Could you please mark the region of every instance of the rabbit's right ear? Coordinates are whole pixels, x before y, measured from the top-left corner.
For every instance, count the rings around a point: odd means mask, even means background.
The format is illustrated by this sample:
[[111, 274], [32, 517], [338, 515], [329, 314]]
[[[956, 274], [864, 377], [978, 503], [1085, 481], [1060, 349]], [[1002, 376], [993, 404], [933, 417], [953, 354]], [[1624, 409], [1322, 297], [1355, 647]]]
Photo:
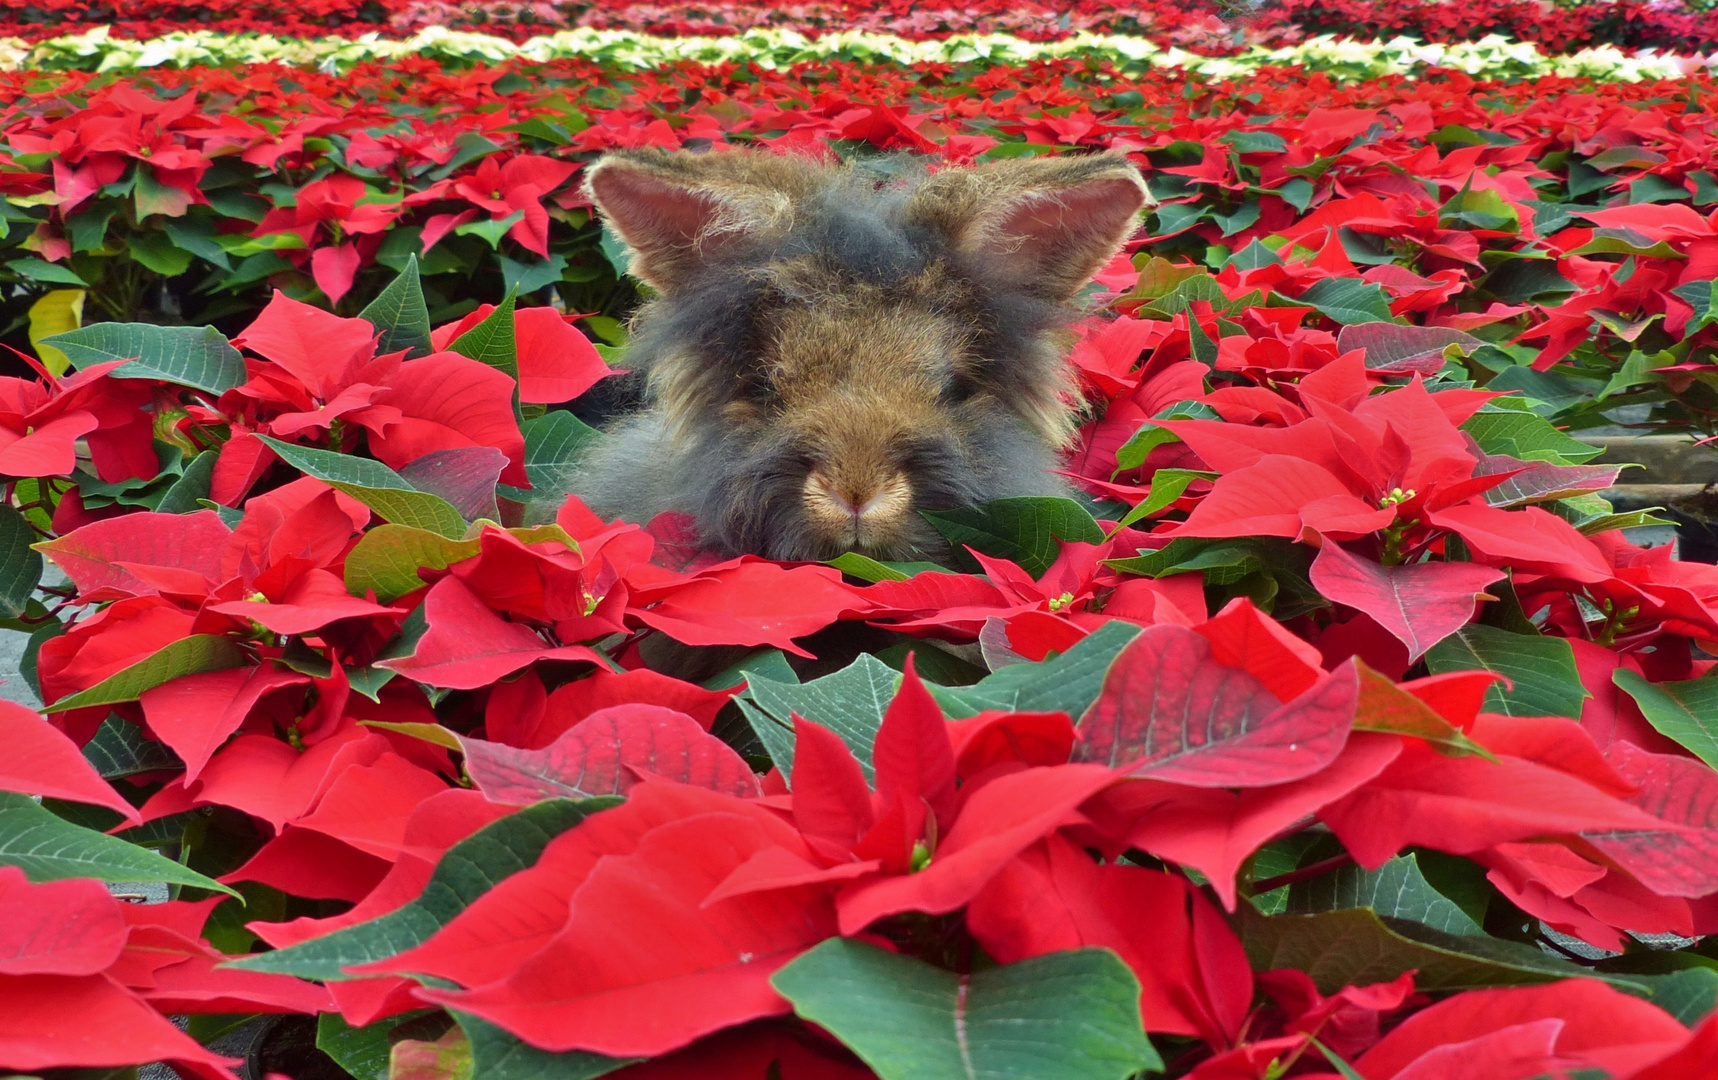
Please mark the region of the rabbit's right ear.
[[1009, 159], [969, 168], [949, 168], [932, 176], [917, 188], [906, 207], [907, 220], [941, 234], [955, 249], [983, 260], [997, 279], [1023, 292], [1059, 303], [1069, 301], [1123, 245], [1139, 226], [1139, 211], [1152, 200], [1138, 169], [1120, 154]]
[[586, 170], [584, 190], [603, 217], [633, 252], [630, 273], [669, 296], [681, 287], [701, 260], [742, 238], [784, 231], [791, 225], [796, 205], [820, 188], [826, 169], [804, 158], [741, 152], [695, 154], [683, 151], [635, 150], [610, 152]]

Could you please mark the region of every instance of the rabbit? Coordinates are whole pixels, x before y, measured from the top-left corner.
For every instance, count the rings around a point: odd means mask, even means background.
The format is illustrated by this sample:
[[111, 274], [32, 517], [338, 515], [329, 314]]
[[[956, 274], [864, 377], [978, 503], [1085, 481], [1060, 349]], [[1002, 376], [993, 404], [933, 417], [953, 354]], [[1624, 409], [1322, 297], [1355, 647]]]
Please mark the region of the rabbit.
[[1074, 298], [1130, 237], [1150, 196], [1136, 168], [1120, 155], [1031, 158], [890, 177], [803, 157], [752, 151], [707, 152], [628, 150], [608, 153], [588, 167], [583, 190], [631, 252], [630, 272], [658, 294], [635, 315], [625, 363], [642, 377], [644, 408], [615, 425], [572, 488], [596, 512], [641, 523], [666, 510], [693, 515], [701, 545], [728, 555], [755, 554], [779, 560], [826, 560], [849, 550], [880, 559], [933, 558], [947, 547], [918, 511], [967, 507], [1005, 496], [1066, 494], [1068, 488], [1051, 472], [1076, 429], [1076, 395], [1067, 363]]

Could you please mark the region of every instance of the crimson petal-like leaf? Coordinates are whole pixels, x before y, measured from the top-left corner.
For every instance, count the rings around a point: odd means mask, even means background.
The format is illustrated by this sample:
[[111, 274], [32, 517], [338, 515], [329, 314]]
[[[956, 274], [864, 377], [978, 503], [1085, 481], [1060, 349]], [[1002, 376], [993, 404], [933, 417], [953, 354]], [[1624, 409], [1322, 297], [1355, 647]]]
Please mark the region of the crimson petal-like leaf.
[[[1656, 1060], [1685, 1039], [1687, 1030], [1659, 1007], [1592, 979], [1571, 979], [1540, 986], [1476, 990], [1449, 998], [1414, 1014], [1361, 1057], [1358, 1063], [1366, 1077], [1421, 1076], [1500, 1076], [1481, 1066], [1474, 1072], [1465, 1068], [1477, 1060], [1449, 1052], [1457, 1047], [1472, 1047], [1479, 1038], [1541, 1022], [1550, 1022], [1557, 1058], [1547, 1064], [1554, 1071], [1599, 1063], [1584, 1060], [1584, 1051], [1644, 1050], [1646, 1061]], [[1444, 1068], [1424, 1068], [1442, 1055]], [[1507, 1075], [1528, 1076], [1540, 1070], [1530, 1068]], [[1615, 1070], [1615, 1075], [1637, 1075], [1632, 1068]], [[1614, 1067], [1619, 1058], [1606, 1056], [1605, 1065]]]
[[1307, 778], [1283, 784], [1237, 790], [1194, 789], [1151, 782], [1120, 784], [1101, 798], [1110, 812], [1135, 818], [1126, 842], [1155, 856], [1202, 872], [1226, 907], [1233, 911], [1236, 901], [1236, 874], [1245, 860], [1272, 837], [1378, 776], [1402, 750], [1399, 739], [1370, 733], [1356, 733], [1333, 765]]
[[499, 450], [490, 446], [470, 446], [431, 451], [398, 469], [400, 476], [415, 488], [439, 496], [451, 504], [468, 522], [480, 519], [499, 520], [495, 492], [499, 478], [508, 465], [508, 458]]
[[376, 396], [374, 403], [399, 408], [404, 418], [386, 428], [385, 435], [371, 435], [370, 446], [376, 457], [397, 470], [433, 451], [476, 446], [494, 447], [508, 460], [501, 480], [516, 487], [530, 484], [523, 467], [525, 444], [513, 412], [514, 380], [487, 365], [453, 353], [435, 353], [403, 364], [387, 389]]
[[[576, 399], [598, 381], [620, 373], [607, 365], [592, 343], [552, 307], [519, 308], [514, 315], [520, 399], [524, 402], [552, 404]], [[453, 350], [464, 352], [456, 343]]]
[[873, 824], [875, 816], [871, 793], [857, 760], [839, 736], [815, 722], [793, 714], [794, 747], [793, 772], [794, 779], [793, 812], [795, 824], [810, 842], [825, 841], [848, 851]]
[[[613, 797], [592, 801], [613, 806], [583, 822], [564, 822], [550, 830], [546, 842], [540, 839], [525, 867], [496, 881], [459, 910], [444, 912], [415, 947], [394, 946], [373, 963], [352, 967], [352, 973], [362, 975], [409, 972], [443, 978], [465, 986], [483, 986], [503, 979], [556, 938], [567, 922], [572, 897], [601, 859], [634, 853], [639, 842], [658, 827], [698, 815], [732, 811], [738, 806], [768, 817], [774, 813], [753, 802], [741, 803], [709, 790], [656, 780], [641, 783], [622, 801]], [[517, 813], [521, 825], [555, 807], [592, 808], [592, 802], [570, 803], [550, 800]], [[487, 871], [479, 862], [471, 869]]]
[[[381, 616], [399, 617], [402, 613], [354, 596], [340, 578], [327, 570], [313, 569], [302, 573], [288, 588], [278, 603], [244, 600], [208, 605], [211, 610], [251, 620], [281, 635], [304, 635], [340, 620]], [[405, 527], [388, 525], [381, 528], [393, 530]]]
[[137, 811], [101, 777], [72, 740], [37, 714], [14, 702], [0, 701], [0, 747], [6, 748], [0, 758], [0, 790], [51, 797], [102, 806], [120, 813], [134, 824], [142, 823]]
[[917, 873], [855, 884], [841, 895], [838, 906], [843, 934], [853, 936], [877, 919], [909, 910], [938, 914], [955, 911], [970, 901], [1012, 857], [1068, 822], [1082, 803], [1114, 780], [1110, 771], [1093, 765], [1074, 765], [1032, 768], [1005, 775], [979, 787], [965, 803], [953, 825], [937, 845], [929, 865]]
[[1660, 896], [1700, 897], [1718, 891], [1718, 772], [1691, 758], [1650, 753], [1620, 741], [1610, 748], [1606, 759], [1639, 790], [1625, 801], [1664, 820], [1664, 829], [1622, 830], [1584, 833], [1584, 837]]
[[267, 306], [234, 342], [278, 364], [324, 400], [335, 397], [350, 360], [371, 350], [378, 331], [365, 320], [343, 318], [308, 304], [293, 300], [276, 290]]
[[535, 1046], [560, 1051], [578, 1049], [616, 1056], [656, 1056], [686, 1045], [703, 1035], [756, 1018], [789, 1013], [792, 1007], [770, 987], [769, 976], [804, 950], [836, 932], [828, 897], [802, 889], [749, 893], [704, 906], [703, 902], [719, 883], [758, 851], [778, 844], [763, 823], [735, 814], [706, 814], [657, 828], [643, 839], [632, 854], [601, 859], [580, 888], [566, 927], [548, 946], [504, 980], [466, 992], [424, 989], [419, 995], [497, 1023]]
[[1494, 761], [1475, 756], [1451, 757], [1415, 740], [1405, 740], [1402, 754], [1375, 780], [1318, 812], [1362, 866], [1377, 867], [1406, 846], [1423, 845], [1456, 854], [1469, 854], [1496, 844], [1568, 832], [1653, 830], [1663, 824], [1649, 813], [1614, 798], [1580, 778], [1533, 762], [1499, 753]]
[[82, 597], [102, 599], [108, 596], [89, 596], [102, 590], [112, 590], [112, 594], [149, 595], [160, 591], [133, 571], [158, 571], [148, 576], [160, 580], [160, 570], [172, 571], [185, 592], [201, 593], [223, 579], [221, 557], [231, 531], [214, 512], [205, 510], [190, 514], [135, 513], [91, 523], [37, 547], [72, 579]]
[[[1208, 983], [1235, 974], [1242, 1016], [1252, 996], [1252, 981], [1242, 954], [1237, 965], [1200, 966], [1188, 904], [1207, 905], [1182, 875], [1116, 863], [1101, 865], [1066, 839], [1054, 836], [1012, 860], [968, 906], [966, 924], [988, 955], [1005, 964], [1078, 947], [1112, 948], [1141, 980], [1139, 1007], [1146, 1031], [1183, 1035], [1213, 1034], [1215, 1041], [1225, 1041], [1211, 1006]], [[1240, 944], [1231, 940], [1231, 953], [1241, 953]]]
[[461, 736], [468, 774], [485, 797], [496, 803], [526, 805], [551, 797], [582, 798], [627, 792], [641, 772], [742, 797], [758, 795], [758, 780], [741, 757], [692, 718], [672, 709], [646, 704], [623, 704], [595, 711], [542, 750], [527, 750]]
[[186, 763], [185, 783], [195, 780], [214, 752], [242, 724], [252, 708], [265, 694], [283, 687], [310, 683], [309, 677], [294, 672], [280, 670], [266, 664], [191, 674], [170, 680], [142, 693], [139, 698], [152, 732]]
[[551, 647], [524, 625], [507, 622], [484, 605], [458, 577], [448, 576], [436, 584], [425, 597], [424, 609], [429, 628], [410, 657], [379, 662], [376, 666], [391, 670], [428, 685], [458, 689], [471, 689], [488, 685], [540, 659], [585, 660], [600, 664], [601, 656], [586, 646]]
[[36, 974], [89, 975], [101, 972], [117, 960], [126, 943], [128, 928], [116, 901], [100, 883], [85, 878], [30, 884], [21, 868], [0, 865], [0, 977]]
[[873, 747], [877, 798], [885, 806], [902, 796], [914, 802], [923, 800], [944, 823], [953, 820], [956, 766], [952, 744], [943, 713], [916, 673], [913, 659], [909, 655], [900, 689], [891, 703], [880, 726]]
[[1408, 648], [1410, 662], [1418, 660], [1432, 646], [1471, 620], [1478, 599], [1486, 595], [1483, 589], [1504, 576], [1503, 570], [1471, 563], [1433, 562], [1389, 567], [1353, 555], [1332, 541], [1325, 541], [1312, 565], [1309, 578], [1323, 596], [1368, 614]]
[[1356, 709], [1359, 684], [1352, 664], [1326, 676], [1288, 703], [1281, 703], [1250, 673], [1215, 662], [1207, 639], [1178, 625], [1150, 626], [1118, 656], [1105, 678], [1104, 689], [1082, 721], [1072, 760], [1098, 762], [1141, 776], [1200, 787], [1252, 787], [1283, 783], [1312, 775], [1333, 762], [1346, 741]]
[[207, 1050], [144, 1001], [103, 975], [73, 976], [42, 974], [0, 979], [0, 1047], [4, 1047], [6, 1066], [16, 1070], [32, 1070], [72, 1065], [90, 1067], [135, 1065], [140, 1062], [168, 1061], [189, 1074], [208, 1080], [229, 1080], [233, 1074], [226, 1070], [239, 1062]]
[[790, 567], [750, 560], [712, 571], [666, 593], [664, 600], [652, 607], [634, 612], [641, 621], [687, 645], [725, 645], [772, 646], [804, 656], [811, 656], [792, 639], [821, 630], [849, 611], [868, 611], [871, 605], [856, 591], [842, 584], [839, 572], [829, 567], [805, 565]]

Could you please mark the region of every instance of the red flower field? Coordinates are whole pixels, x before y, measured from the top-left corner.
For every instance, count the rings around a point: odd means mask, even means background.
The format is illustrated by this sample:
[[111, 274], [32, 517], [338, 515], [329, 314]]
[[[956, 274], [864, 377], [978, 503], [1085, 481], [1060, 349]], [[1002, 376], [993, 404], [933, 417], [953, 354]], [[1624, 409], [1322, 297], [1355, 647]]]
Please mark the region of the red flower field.
[[1394, 0], [1385, 4], [1338, 0], [1268, 0], [1255, 6], [1196, 0], [1029, 0], [1025, 4], [983, 0], [937, 6], [900, 0], [747, 4], [724, 2], [659, 3], [622, 0], [325, 0], [292, 4], [269, 0], [3, 0], [0, 4], [0, 34], [34, 41], [106, 26], [119, 36], [146, 38], [194, 29], [285, 36], [406, 34], [429, 27], [469, 29], [521, 39], [567, 27], [635, 30], [664, 34], [724, 35], [762, 27], [788, 28], [811, 34], [861, 30], [919, 39], [966, 33], [1008, 33], [1034, 40], [1056, 40], [1077, 31], [1147, 36], [1206, 54], [1223, 54], [1243, 43], [1283, 45], [1328, 32], [1366, 40], [1406, 35], [1433, 42], [1474, 41], [1491, 33], [1560, 52], [1601, 45], [1683, 52], [1709, 51], [1718, 45], [1718, 34], [1703, 0], [1584, 0], [1563, 4], [1510, 0], [1457, 4], [1444, 0]]
[[[1710, 75], [1663, 83], [1481, 82], [1455, 72], [1351, 84], [1291, 70], [1220, 84], [1078, 60], [1009, 67], [980, 62], [910, 68], [693, 66], [629, 75], [584, 62], [447, 71], [425, 61], [334, 75], [284, 68], [5, 75], [4, 274], [16, 365], [0, 383], [0, 616], [30, 638], [22, 673], [44, 708], [0, 707], [0, 1064], [30, 1076], [113, 1075], [156, 1061], [195, 1077], [239, 1076], [237, 1031], [296, 1031], [326, 1057], [252, 1055], [253, 1070], [372, 1078], [1071, 1078], [1691, 1078], [1718, 1074], [1718, 643], [1718, 568], [1641, 541], [1662, 519], [1606, 501], [1619, 472], [1570, 431], [1718, 435], [1718, 150]], [[950, 548], [947, 563], [786, 563], [703, 550], [687, 514], [608, 521], [566, 491], [625, 381], [627, 326], [642, 289], [579, 185], [598, 153], [637, 146], [768, 149], [906, 169], [1108, 149], [1138, 164], [1155, 199], [1126, 249], [1098, 273], [1068, 343], [1082, 425], [1062, 468], [1079, 497], [1022, 497], [925, 515]], [[141, 882], [168, 888], [166, 903], [128, 902]]]

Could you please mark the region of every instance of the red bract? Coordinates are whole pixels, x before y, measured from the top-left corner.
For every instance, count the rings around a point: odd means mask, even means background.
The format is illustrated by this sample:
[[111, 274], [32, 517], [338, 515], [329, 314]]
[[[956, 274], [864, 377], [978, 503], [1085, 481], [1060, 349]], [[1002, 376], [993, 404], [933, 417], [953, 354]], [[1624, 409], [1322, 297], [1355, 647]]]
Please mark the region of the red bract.
[[[541, 200], [562, 186], [578, 168], [577, 164], [526, 153], [498, 163], [494, 155], [484, 157], [474, 173], [459, 179], [440, 181], [404, 200], [407, 207], [447, 200], [460, 200], [488, 213], [492, 221], [519, 215], [508, 230], [508, 235], [543, 258], [548, 258], [548, 215]], [[450, 230], [476, 216], [474, 211], [434, 215], [426, 224], [421, 242], [426, 252]]]
[[241, 734], [216, 753], [195, 781], [176, 780], [159, 791], [143, 809], [146, 820], [200, 805], [221, 805], [242, 811], [278, 830], [296, 822], [386, 859], [397, 856], [409, 813], [427, 798], [446, 789], [446, 783], [432, 772], [394, 752], [386, 739], [350, 722], [302, 752], [270, 736]]
[[213, 511], [200, 511], [189, 515], [139, 514], [93, 523], [42, 545], [41, 549], [75, 583], [82, 598], [95, 603], [127, 596], [205, 596], [222, 578], [222, 552], [232, 532]]
[[1253, 978], [1240, 945], [1216, 911], [1183, 878], [1136, 867], [1097, 864], [1067, 841], [1053, 836], [1010, 862], [972, 901], [967, 917], [973, 933], [991, 956], [1005, 963], [1066, 949], [1093, 946], [1115, 949], [1141, 979], [1141, 1013], [1147, 1031], [1198, 1036], [1217, 1049], [1231, 1045], [1243, 1028], [1253, 995]]
[[13, 1067], [33, 1069], [60, 1066], [124, 1066], [141, 1062], [168, 1061], [208, 1080], [228, 1080], [240, 1060], [212, 1053], [142, 1001], [104, 975], [75, 976], [33, 975], [0, 978], [0, 1034]]
[[0, 1043], [13, 1067], [101, 1066], [167, 1059], [196, 1076], [226, 1080], [237, 1061], [210, 1052], [169, 1022], [162, 1012], [198, 1013], [231, 1011], [316, 1012], [333, 1004], [321, 987], [278, 976], [223, 972], [214, 967], [224, 957], [196, 937], [214, 901], [195, 904], [176, 901], [141, 908], [120, 902], [96, 881], [78, 880], [30, 884], [15, 867], [0, 867], [0, 1028]]
[[1502, 570], [1490, 567], [1436, 562], [1401, 566], [1386, 566], [1353, 556], [1332, 540], [1324, 543], [1312, 567], [1312, 581], [1325, 597], [1365, 612], [1409, 648], [1409, 661], [1418, 660], [1431, 646], [1465, 625], [1473, 616], [1478, 600], [1490, 598], [1483, 590], [1505, 574]]
[[745, 798], [758, 794], [758, 783], [749, 766], [722, 741], [710, 735], [691, 717], [663, 707], [638, 704], [616, 706], [594, 712], [542, 750], [520, 750], [481, 740], [461, 738], [467, 770], [476, 786], [492, 803], [528, 805], [549, 797], [587, 797], [628, 791], [640, 776], [656, 776]]
[[139, 823], [136, 811], [96, 773], [71, 740], [28, 709], [10, 702], [0, 702], [0, 741], [9, 748], [4, 764], [0, 766], [0, 789], [94, 804], [114, 810], [135, 823]]
[[842, 584], [838, 571], [813, 565], [785, 568], [748, 557], [699, 571], [688, 581], [634, 590], [634, 613], [639, 620], [681, 642], [692, 645], [769, 645], [801, 655], [811, 655], [792, 640], [824, 628], [848, 614], [867, 610], [867, 603]]
[[502, 982], [466, 992], [425, 992], [425, 996], [483, 1016], [524, 1035], [533, 1044], [555, 1049], [585, 1049], [607, 1054], [654, 1056], [682, 1046], [697, 1037], [746, 1020], [786, 1012], [790, 1007], [768, 984], [769, 975], [805, 948], [834, 933], [835, 919], [826, 890], [787, 889], [709, 901], [710, 892], [749, 859], [784, 846], [804, 850], [792, 830], [766, 811], [748, 811], [744, 802], [732, 800], [729, 808], [657, 826], [586, 869], [571, 919], [545, 946]]
[[123, 364], [111, 362], [93, 365], [65, 379], [47, 378], [44, 383], [12, 378], [0, 379], [0, 473], [12, 476], [52, 476], [72, 473], [75, 463], [77, 441], [83, 439], [97, 473], [104, 481], [119, 481], [135, 476], [152, 476], [158, 466], [151, 448], [149, 416], [141, 408], [152, 396], [146, 382], [112, 379], [109, 375]]
[[1675, 1054], [1689, 1040], [1688, 1031], [1658, 1008], [1592, 980], [1570, 980], [1543, 987], [1469, 991], [1417, 1013], [1359, 1059], [1357, 1066], [1365, 1076], [1382, 1078], [1485, 1075], [1525, 1077], [1545, 1071], [1597, 1068], [1628, 1078]]
[[[1323, 1063], [1307, 1054], [1323, 1055], [1310, 1041], [1316, 1037], [1323, 1048], [1347, 1058], [1377, 1042], [1381, 1020], [1406, 1005], [1413, 996], [1413, 973], [1407, 973], [1388, 983], [1343, 987], [1326, 998], [1305, 974], [1292, 968], [1261, 973], [1259, 983], [1277, 1006], [1254, 1015], [1257, 1037], [1203, 1062], [1188, 1075], [1199, 1080], [1262, 1080], [1280, 1071], [1286, 1061], [1306, 1060], [1315, 1071]], [[1338, 1074], [1309, 1071], [1299, 1074], [1324, 1078]]]
[[449, 576], [432, 588], [425, 598], [424, 610], [429, 629], [408, 659], [382, 661], [381, 665], [427, 684], [467, 689], [490, 684], [538, 660], [549, 659], [599, 661], [598, 655], [584, 646], [552, 646], [522, 624], [506, 622], [483, 605], [459, 577]]
[[1221, 901], [1232, 910], [1237, 902], [1235, 880], [1238, 869], [1263, 843], [1377, 777], [1403, 751], [1400, 739], [1363, 733], [1351, 736], [1345, 749], [1327, 768], [1303, 780], [1248, 788], [1237, 792], [1187, 787], [1149, 781], [1119, 785], [1096, 801], [1097, 820], [1122, 842], [1179, 865], [1195, 868], [1207, 876]]
[[[0, 443], [0, 472], [14, 476], [43, 476], [71, 473], [75, 464], [75, 442], [99, 426], [99, 419], [89, 411], [67, 408], [75, 402], [75, 396], [64, 396], [69, 384], [45, 385], [30, 380], [10, 378], [0, 381]], [[85, 372], [80, 381], [87, 383], [120, 365], [112, 364]]]
[[336, 304], [350, 290], [363, 258], [360, 248], [347, 237], [371, 235], [385, 231], [399, 214], [399, 209], [377, 201], [364, 201], [376, 195], [357, 177], [338, 175], [313, 182], [298, 190], [293, 207], [271, 210], [255, 228], [254, 235], [263, 236], [285, 232], [296, 234], [308, 250], [312, 276], [330, 304]]
[[1288, 702], [1281, 701], [1247, 671], [1213, 662], [1210, 643], [1198, 632], [1170, 625], [1147, 628], [1117, 659], [1106, 676], [1103, 691], [1085, 718], [1072, 760], [1102, 762], [1129, 775], [1200, 787], [1256, 787], [1301, 779], [1327, 767], [1345, 744], [1356, 701], [1357, 683], [1352, 666], [1323, 678]]
[[715, 692], [644, 668], [618, 673], [598, 668], [589, 676], [545, 694], [542, 682], [530, 675], [495, 686], [486, 709], [486, 733], [491, 740], [524, 749], [541, 749], [581, 721], [601, 710], [626, 704], [656, 704], [690, 716], [707, 731], [732, 692]]
[[[960, 33], [1007, 31], [1036, 40], [1057, 40], [1075, 31], [1145, 33], [1200, 52], [1223, 55], [1241, 39], [1251, 42], [1291, 41], [1322, 32], [1367, 39], [1404, 34], [1431, 41], [1464, 41], [1495, 33], [1561, 51], [1594, 44], [1620, 44], [1636, 48], [1696, 50], [1711, 47], [1710, 32], [1694, 9], [1629, 0], [1619, 4], [1582, 4], [1546, 9], [1518, 0], [1489, 0], [1458, 13], [1442, 5], [1413, 0], [1382, 6], [1327, 0], [1275, 0], [1241, 23], [1210, 5], [1161, 0], [1118, 6], [1105, 0], [1009, 5], [992, 0], [956, 7], [928, 7], [897, 0], [860, 5], [837, 3], [675, 5], [612, 0], [584, 6], [553, 1], [528, 7], [490, 1], [454, 6], [430, 0], [391, 0], [366, 6], [351, 0], [322, 0], [309, 6], [238, 4], [228, 0], [198, 5], [158, 0], [123, 8], [124, 19], [112, 28], [116, 36], [144, 37], [187, 28], [271, 33], [280, 36], [402, 34], [428, 27], [452, 26], [523, 40], [547, 27], [583, 26], [678, 34], [727, 35], [758, 27], [786, 27], [811, 35], [837, 30], [860, 29], [921, 39]], [[56, 27], [103, 24], [113, 13], [80, 0], [42, 0], [32, 8], [15, 1], [8, 11], [51, 11], [55, 21], [45, 26], [19, 14], [5, 31], [32, 40], [60, 32]]]
[[863, 589], [862, 596], [874, 606], [866, 613], [873, 618], [893, 618], [890, 628], [966, 641], [989, 633], [994, 642], [1029, 660], [1041, 660], [1052, 651], [1060, 653], [1092, 629], [1114, 618], [1149, 626], [1156, 623], [1191, 624], [1201, 620], [1205, 603], [1193, 578], [1157, 580], [1123, 576], [1105, 562], [1137, 545], [1138, 533], [1120, 529], [1102, 545], [1065, 542], [1056, 561], [1036, 579], [1019, 566], [969, 549], [969, 554], [985, 569], [984, 577], [933, 572], [921, 573], [906, 581], [881, 581]]
[[[554, 404], [574, 400], [601, 380], [619, 372], [609, 368], [590, 341], [570, 325], [570, 316], [564, 317], [550, 307], [518, 308], [513, 314], [520, 400], [529, 403]], [[439, 350], [447, 350], [455, 340], [487, 318], [495, 308], [485, 303], [458, 322], [437, 327], [431, 334], [432, 345]]]
[[89, 688], [138, 661], [191, 634], [194, 616], [160, 597], [146, 596], [119, 600], [70, 628], [66, 633], [44, 644], [38, 654], [38, 673], [44, 698], [50, 704], [72, 693]]
[[[247, 927], [277, 948], [308, 940], [397, 909], [418, 896], [430, 879], [436, 862], [447, 849], [509, 812], [469, 790], [444, 789], [418, 802], [404, 823], [402, 848], [390, 859], [341, 856], [349, 862], [372, 859], [363, 869], [373, 872], [355, 898], [359, 902], [349, 911], [322, 919], [302, 918], [283, 923], [251, 922]], [[228, 877], [229, 882], [251, 880], [267, 882], [297, 895], [307, 895], [329, 876], [328, 856], [334, 852], [354, 850], [317, 831], [290, 826], [243, 867]]]
[[[939, 710], [911, 671], [892, 705], [877, 736], [877, 785], [869, 812], [851, 820], [854, 839], [845, 852], [827, 831], [823, 837], [836, 846], [822, 850], [843, 859], [824, 872], [835, 880], [852, 876], [856, 866], [875, 859], [877, 870], [842, 889], [838, 904], [842, 933], [855, 934], [882, 917], [912, 910], [939, 915], [963, 907], [1014, 855], [1070, 821], [1077, 806], [1113, 780], [1110, 770], [1095, 765], [1055, 765], [1002, 773], [981, 786], [971, 785], [955, 800], [953, 751]], [[840, 754], [826, 737], [823, 756], [835, 758], [835, 771], [824, 773], [834, 792], [810, 788], [797, 798], [824, 800], [845, 786], [844, 805], [859, 810], [852, 770], [839, 765]], [[761, 888], [773, 872], [744, 886]]]
[[125, 945], [128, 929], [111, 897], [96, 881], [72, 880], [30, 885], [20, 869], [0, 867], [0, 910], [7, 912], [0, 938], [0, 976], [43, 974], [94, 975], [116, 962]]
[[1210, 466], [1224, 475], [1175, 534], [1188, 536], [1301, 535], [1304, 529], [1337, 539], [1355, 539], [1407, 520], [1421, 506], [1433, 508], [1467, 500], [1502, 481], [1502, 477], [1471, 480], [1474, 461], [1456, 425], [1483, 404], [1483, 396], [1451, 392], [1428, 395], [1417, 380], [1407, 388], [1366, 398], [1350, 409], [1310, 397], [1312, 417], [1284, 429], [1254, 428], [1199, 420], [1159, 422], [1186, 442]]
[[151, 732], [186, 764], [185, 782], [195, 781], [211, 756], [240, 726], [265, 695], [277, 690], [303, 687], [312, 681], [306, 676], [265, 666], [250, 666], [184, 676], [144, 692], [139, 698]]
[[524, 441], [512, 412], [513, 379], [487, 365], [453, 353], [436, 353], [406, 361], [399, 353], [376, 356], [376, 329], [363, 319], [343, 319], [276, 293], [270, 305], [235, 341], [271, 363], [246, 362], [251, 379], [222, 398], [223, 407], [234, 420], [234, 437], [224, 445], [216, 470], [212, 494], [216, 501], [236, 503], [252, 486], [275, 455], [250, 433], [263, 433], [292, 442], [328, 440], [340, 448], [346, 429], [364, 428], [374, 455], [396, 469], [433, 452], [470, 447], [491, 446], [507, 456], [502, 482], [519, 485], [528, 483], [523, 470]]
[[1475, 756], [1451, 758], [1428, 747], [1410, 745], [1377, 779], [1319, 813], [1363, 865], [1377, 865], [1411, 843], [1466, 854], [1502, 843], [1553, 833], [1653, 829], [1652, 818], [1556, 763], [1501, 752], [1494, 761]]

